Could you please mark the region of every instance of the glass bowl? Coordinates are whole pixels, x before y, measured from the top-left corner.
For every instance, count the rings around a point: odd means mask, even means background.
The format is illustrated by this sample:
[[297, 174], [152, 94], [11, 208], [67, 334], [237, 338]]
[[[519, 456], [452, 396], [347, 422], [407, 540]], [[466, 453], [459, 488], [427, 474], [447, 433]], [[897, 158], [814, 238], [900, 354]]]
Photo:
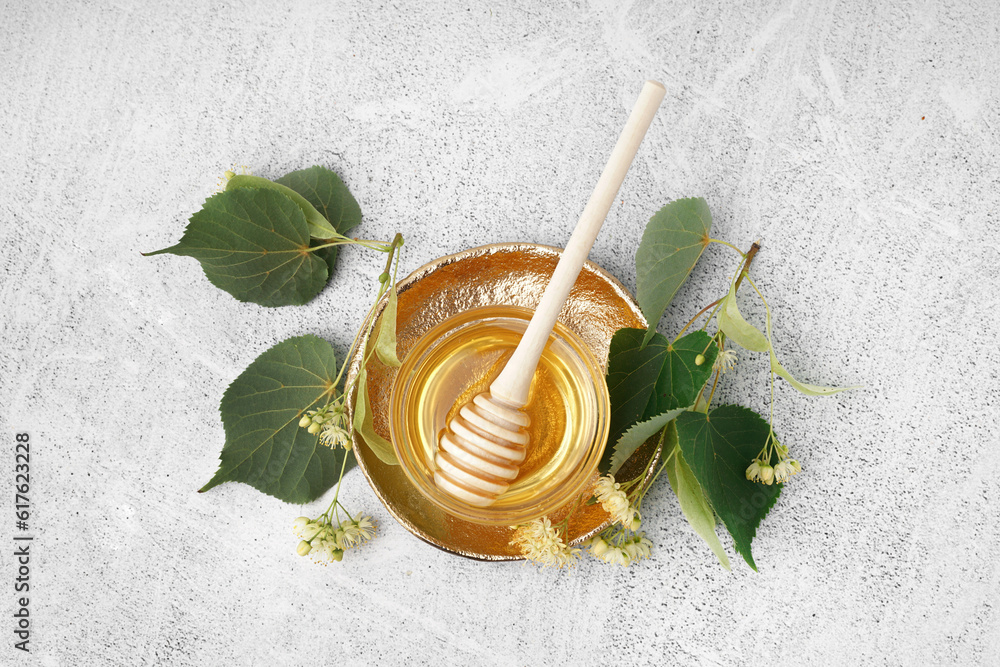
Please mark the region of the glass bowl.
[[[528, 243], [505, 243], [478, 247], [432, 260], [398, 282], [397, 355], [404, 360], [427, 332], [450, 317], [482, 306], [515, 305], [530, 308], [537, 304], [562, 251], [556, 248]], [[455, 555], [483, 561], [501, 561], [522, 559], [519, 549], [509, 543], [514, 532], [509, 526], [480, 524], [458, 518], [441, 509], [416, 490], [399, 465], [387, 464], [378, 458], [363, 437], [352, 433], [358, 466], [389, 515], [412, 534], [427, 543]], [[558, 320], [577, 335], [603, 365], [614, 332], [623, 327], [645, 328], [646, 323], [633, 297], [613, 276], [589, 261], [584, 267]], [[383, 365], [373, 358], [366, 364], [368, 393], [374, 430], [385, 439], [390, 437], [390, 396], [398, 369]], [[569, 540], [577, 543], [604, 528], [610, 519], [600, 504], [578, 505], [575, 500], [549, 517], [558, 523], [575, 507], [575, 512], [569, 518]], [[655, 449], [655, 441], [641, 447], [625, 465], [624, 474], [630, 477], [642, 474]], [[348, 361], [348, 385], [359, 372], [367, 349], [361, 345]], [[377, 306], [375, 319], [366, 333], [369, 341], [379, 325], [386, 299]], [[350, 392], [347, 407], [352, 420], [358, 392]]]
[[583, 340], [558, 322], [549, 339], [533, 379], [530, 397], [523, 411], [529, 416], [527, 455], [510, 487], [489, 507], [474, 507], [438, 489], [433, 478], [439, 437], [459, 409], [488, 388], [504, 366], [524, 332], [533, 312], [528, 309], [510, 305], [478, 308], [454, 315], [427, 332], [411, 349], [396, 376], [390, 400], [390, 429], [393, 445], [403, 471], [420, 494], [451, 515], [478, 524], [512, 526], [552, 513], [582, 494], [591, 484], [607, 440], [610, 404], [601, 366]]

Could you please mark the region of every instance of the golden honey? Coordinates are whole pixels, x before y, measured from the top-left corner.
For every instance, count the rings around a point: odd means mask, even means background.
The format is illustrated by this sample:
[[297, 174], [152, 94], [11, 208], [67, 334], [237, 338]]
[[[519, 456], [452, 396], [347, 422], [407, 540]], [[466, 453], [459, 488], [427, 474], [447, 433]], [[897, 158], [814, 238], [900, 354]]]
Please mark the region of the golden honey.
[[391, 437], [405, 472], [424, 495], [450, 513], [480, 523], [510, 525], [543, 515], [571, 500], [590, 479], [607, 437], [607, 394], [600, 368], [589, 349], [567, 329], [557, 324], [538, 365], [524, 412], [530, 417], [528, 453], [509, 489], [489, 508], [473, 508], [437, 490], [433, 482], [434, 460], [441, 434], [460, 408], [489, 387], [516, 348], [532, 312], [515, 306], [491, 306], [461, 313], [432, 329], [410, 350], [396, 378], [391, 403]]

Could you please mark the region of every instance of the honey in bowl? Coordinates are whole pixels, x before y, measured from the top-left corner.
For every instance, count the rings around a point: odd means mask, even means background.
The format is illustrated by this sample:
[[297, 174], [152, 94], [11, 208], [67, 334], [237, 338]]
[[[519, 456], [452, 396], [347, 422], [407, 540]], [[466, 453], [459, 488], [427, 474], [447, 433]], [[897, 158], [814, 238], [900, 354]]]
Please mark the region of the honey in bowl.
[[551, 335], [533, 379], [527, 406], [529, 445], [516, 479], [491, 507], [472, 507], [439, 490], [434, 483], [435, 456], [441, 435], [456, 411], [478, 394], [487, 390], [517, 345], [531, 316], [531, 310], [514, 306], [488, 306], [457, 314], [428, 331], [410, 350], [396, 376], [390, 404], [391, 439], [405, 474], [423, 496], [450, 514], [476, 523], [509, 526], [548, 514], [572, 501], [591, 483], [607, 437], [609, 401], [601, 367], [589, 349], [575, 334], [559, 323]]

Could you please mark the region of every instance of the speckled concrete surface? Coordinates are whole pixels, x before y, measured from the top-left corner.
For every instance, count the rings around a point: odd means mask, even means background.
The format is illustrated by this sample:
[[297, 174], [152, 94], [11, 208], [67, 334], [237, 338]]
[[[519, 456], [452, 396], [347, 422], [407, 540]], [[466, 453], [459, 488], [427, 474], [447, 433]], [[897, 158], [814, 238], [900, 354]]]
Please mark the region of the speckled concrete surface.
[[[1000, 414], [998, 168], [1000, 11], [994, 2], [782, 2], [341, 3], [293, 2], [132, 3], [5, 2], [0, 10], [0, 430], [3, 440], [0, 579], [3, 665], [302, 664], [555, 665], [612, 661], [628, 664], [995, 664], [1000, 657]], [[807, 470], [790, 484], [754, 542], [759, 575], [739, 563], [727, 574], [686, 525], [669, 490], [655, 490], [646, 518], [655, 558], [623, 571], [586, 562], [569, 576], [512, 564], [479, 564], [441, 553], [410, 536], [380, 507], [359, 473], [349, 476], [342, 495], [380, 521], [378, 540], [327, 569], [295, 556], [290, 519], [326, 506], [290, 507], [237, 483], [195, 494], [214, 471], [224, 434], [215, 408], [225, 387], [256, 355], [283, 338], [311, 331], [343, 351], [359, 323], [379, 266], [360, 252], [343, 252], [335, 284], [306, 307], [271, 310], [239, 303], [210, 285], [194, 260], [138, 254], [170, 244], [233, 161], [270, 177], [317, 163], [339, 171], [362, 205], [367, 236], [407, 235], [406, 269], [468, 246], [514, 239], [560, 245], [577, 217], [644, 77], [663, 80], [669, 93], [591, 257], [631, 286], [639, 234], [650, 213], [673, 197], [702, 194], [714, 210], [716, 235], [743, 246], [760, 237], [765, 245], [753, 270], [776, 312], [776, 335], [787, 366], [807, 380], [866, 385], [866, 389], [828, 399], [805, 399], [781, 384], [775, 396], [778, 429]], [[13, 650], [13, 433], [27, 430], [32, 437], [32, 655]], [[714, 297], [732, 259], [713, 247], [662, 323], [668, 332]], [[767, 409], [764, 366], [744, 364], [722, 398]]]

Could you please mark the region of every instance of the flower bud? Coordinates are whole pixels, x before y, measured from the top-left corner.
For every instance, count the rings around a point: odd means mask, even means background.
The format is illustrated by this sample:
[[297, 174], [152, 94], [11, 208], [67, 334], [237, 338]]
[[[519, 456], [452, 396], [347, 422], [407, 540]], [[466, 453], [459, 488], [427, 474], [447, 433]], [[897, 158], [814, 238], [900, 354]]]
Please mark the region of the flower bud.
[[702, 354], [698, 354], [695, 359], [695, 363], [698, 367], [699, 366], [703, 365], [705, 362], [705, 356]]
[[769, 465], [765, 464], [760, 466], [760, 478], [763, 483], [769, 485], [773, 484], [774, 478], [774, 469]]
[[591, 550], [594, 556], [600, 558], [609, 551], [610, 546], [606, 541], [599, 537], [596, 537], [591, 541], [590, 546]]
[[301, 516], [294, 520], [293, 525], [293, 530], [296, 534], [300, 534], [308, 525], [310, 522], [310, 518], [303, 516]]
[[307, 428], [312, 422], [311, 417], [303, 415], [299, 422], [299, 426], [303, 428]]
[[640, 528], [641, 524], [641, 519], [637, 511], [634, 515], [632, 520], [628, 526], [631, 531], [636, 531]]
[[344, 551], [340, 549], [335, 549], [331, 551], [331, 556], [332, 560], [340, 562], [343, 559]]
[[318, 433], [321, 429], [321, 424], [313, 422], [315, 423], [310, 424], [307, 430], [310, 434], [314, 435]]
[[298, 544], [297, 551], [298, 556], [305, 556], [309, 554], [312, 549], [311, 544], [307, 541], [303, 540]]
[[383, 272], [383, 273], [379, 275], [378, 279], [380, 283], [385, 284], [383, 283], [389, 282], [388, 281], [390, 277], [388, 272]]

